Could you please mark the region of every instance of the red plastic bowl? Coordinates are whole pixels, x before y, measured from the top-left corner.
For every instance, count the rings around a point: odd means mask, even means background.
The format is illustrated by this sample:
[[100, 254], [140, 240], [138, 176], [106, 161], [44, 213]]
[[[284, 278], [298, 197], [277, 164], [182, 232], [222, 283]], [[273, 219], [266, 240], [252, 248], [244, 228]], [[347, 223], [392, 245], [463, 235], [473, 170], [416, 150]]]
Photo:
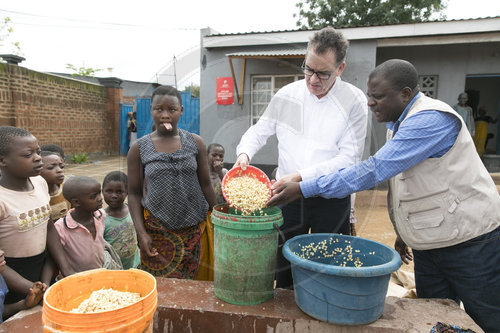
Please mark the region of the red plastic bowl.
[[[248, 176], [252, 176], [267, 186], [269, 190], [269, 199], [271, 196], [271, 183], [267, 175], [263, 171], [256, 167], [248, 165], [245, 171], [240, 168], [242, 167], [236, 167], [229, 170], [223, 178], [221, 184], [221, 190], [224, 198], [229, 205], [231, 205], [230, 201], [226, 195], [225, 190], [225, 186], [226, 182], [235, 177]], [[234, 207], [237, 208], [239, 207]]]

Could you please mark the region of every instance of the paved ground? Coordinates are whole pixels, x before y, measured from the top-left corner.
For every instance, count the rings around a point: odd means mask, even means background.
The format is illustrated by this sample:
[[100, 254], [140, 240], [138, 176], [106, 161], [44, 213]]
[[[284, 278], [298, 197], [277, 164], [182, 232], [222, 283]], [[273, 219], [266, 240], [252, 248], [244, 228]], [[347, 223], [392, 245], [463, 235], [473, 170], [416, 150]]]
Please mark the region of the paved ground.
[[125, 156], [103, 156], [96, 158], [92, 158], [93, 162], [84, 164], [66, 164], [65, 173], [67, 176], [70, 175], [87, 176], [97, 179], [102, 185], [102, 182], [107, 173], [118, 170], [127, 173], [127, 164]]

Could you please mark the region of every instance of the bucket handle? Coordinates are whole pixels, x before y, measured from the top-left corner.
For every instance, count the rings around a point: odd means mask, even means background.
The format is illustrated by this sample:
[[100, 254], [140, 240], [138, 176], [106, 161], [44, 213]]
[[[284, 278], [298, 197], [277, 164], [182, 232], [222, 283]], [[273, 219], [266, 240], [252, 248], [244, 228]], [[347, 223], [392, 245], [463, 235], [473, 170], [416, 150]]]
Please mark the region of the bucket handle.
[[280, 229], [277, 223], [275, 222], [273, 222], [273, 228], [277, 230], [282, 241], [282, 245], [280, 246], [284, 246], [283, 245], [286, 241], [286, 239], [283, 232]]

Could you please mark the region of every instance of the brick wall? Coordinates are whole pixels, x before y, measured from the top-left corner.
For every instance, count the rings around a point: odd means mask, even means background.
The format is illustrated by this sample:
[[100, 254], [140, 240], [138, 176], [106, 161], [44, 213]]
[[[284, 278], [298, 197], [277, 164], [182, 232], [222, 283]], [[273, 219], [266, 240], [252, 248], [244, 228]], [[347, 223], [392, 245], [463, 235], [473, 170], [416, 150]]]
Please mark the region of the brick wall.
[[38, 139], [39, 144], [54, 143], [62, 146], [66, 154], [83, 153], [117, 153], [119, 149], [119, 109], [118, 104], [122, 94], [122, 88], [105, 88], [104, 86], [34, 71], [16, 65], [0, 63], [0, 125], [8, 125], [21, 127], [31, 132]]

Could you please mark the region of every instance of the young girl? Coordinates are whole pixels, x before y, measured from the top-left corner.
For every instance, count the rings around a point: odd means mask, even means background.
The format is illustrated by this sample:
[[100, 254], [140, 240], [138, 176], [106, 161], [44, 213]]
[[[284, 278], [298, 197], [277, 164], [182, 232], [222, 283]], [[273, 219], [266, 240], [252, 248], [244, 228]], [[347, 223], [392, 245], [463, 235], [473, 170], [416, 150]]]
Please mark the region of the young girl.
[[209, 224], [206, 220], [208, 212], [216, 202], [210, 179], [205, 144], [199, 136], [178, 128], [177, 124], [183, 112], [180, 93], [175, 88], [168, 86], [160, 86], [154, 90], [152, 95], [151, 112], [156, 129], [154, 132], [139, 139], [128, 152], [129, 208], [136, 230], [141, 252], [141, 268], [157, 276], [206, 279], [199, 274], [205, 267], [199, 271], [199, 263], [205, 261], [206, 249], [212, 244], [199, 240], [209, 234]]
[[64, 217], [71, 207], [69, 202], [64, 197], [62, 191], [64, 179], [65, 181], [64, 170], [65, 164], [63, 159], [58, 153], [50, 151], [42, 151], [41, 153], [43, 165], [43, 168], [40, 175], [47, 181], [50, 197], [51, 217], [53, 221], [57, 221], [60, 218]]
[[211, 143], [207, 148], [208, 159], [210, 175], [211, 182], [216, 196], [216, 200], [217, 204], [224, 203], [225, 200], [222, 194], [221, 186], [221, 182], [228, 170], [223, 167], [223, 163], [224, 159], [225, 151], [223, 146], [217, 143]]
[[64, 151], [62, 147], [56, 144], [48, 143], [49, 144], [44, 144], [40, 146], [41, 151], [48, 151], [56, 153], [62, 158], [63, 162], [65, 161], [65, 156]]
[[104, 264], [104, 251], [105, 247], [104, 232], [106, 212], [102, 209], [101, 185], [95, 179], [83, 176], [74, 176], [67, 181], [63, 189], [63, 195], [71, 204], [73, 208], [69, 210], [65, 217], [58, 220], [55, 224], [64, 252], [74, 271], [79, 272], [92, 269], [102, 268]]
[[56, 231], [50, 217], [49, 193], [46, 181], [39, 175], [43, 167], [39, 146], [35, 137], [24, 129], [8, 126], [0, 126], [0, 247], [5, 253], [5, 258], [7, 266], [2, 274], [10, 290], [5, 299], [6, 304], [14, 303], [24, 298], [29, 294], [34, 282], [41, 281], [48, 286], [53, 273], [46, 261], [46, 246], [51, 255], [65, 276], [74, 273], [66, 260]]
[[124, 202], [127, 196], [128, 181], [126, 174], [120, 171], [113, 171], [106, 175], [103, 182], [103, 197], [108, 206], [105, 210], [106, 212], [104, 239], [113, 246], [119, 256], [124, 269], [135, 268], [140, 264], [140, 258], [136, 233], [128, 207]]

